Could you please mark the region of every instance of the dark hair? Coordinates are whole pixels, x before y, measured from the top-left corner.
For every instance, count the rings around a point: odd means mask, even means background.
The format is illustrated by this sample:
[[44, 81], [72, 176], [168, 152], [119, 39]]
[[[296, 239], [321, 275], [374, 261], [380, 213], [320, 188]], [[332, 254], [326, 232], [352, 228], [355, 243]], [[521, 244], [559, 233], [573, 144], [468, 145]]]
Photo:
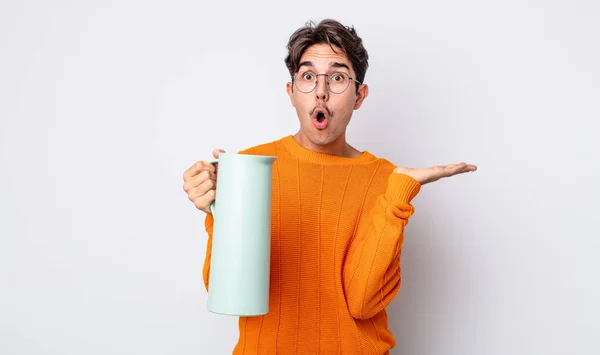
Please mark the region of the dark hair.
[[[339, 47], [348, 57], [356, 74], [356, 80], [362, 83], [365, 77], [368, 66], [368, 53], [364, 47], [361, 39], [353, 27], [345, 26], [333, 19], [325, 19], [317, 25], [311, 21], [304, 26], [295, 31], [290, 37], [287, 45], [288, 53], [285, 62], [293, 81], [294, 74], [298, 71], [300, 59], [306, 49], [311, 46], [317, 44], [329, 44], [335, 52], [335, 48], [332, 45]], [[357, 90], [360, 85], [356, 83]]]

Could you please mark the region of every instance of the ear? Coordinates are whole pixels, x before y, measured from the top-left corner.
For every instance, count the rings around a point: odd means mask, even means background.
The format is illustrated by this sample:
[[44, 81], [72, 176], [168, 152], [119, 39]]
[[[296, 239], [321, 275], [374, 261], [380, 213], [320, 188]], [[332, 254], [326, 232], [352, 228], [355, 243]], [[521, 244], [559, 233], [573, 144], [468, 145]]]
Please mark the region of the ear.
[[292, 106], [295, 107], [295, 102], [293, 92], [293, 84], [290, 82], [288, 82], [286, 86], [286, 90], [290, 99]]
[[360, 84], [354, 107], [354, 110], [358, 110], [361, 106], [364, 100], [368, 95], [369, 94], [368, 85], [366, 84], [362, 84], [361, 86]]

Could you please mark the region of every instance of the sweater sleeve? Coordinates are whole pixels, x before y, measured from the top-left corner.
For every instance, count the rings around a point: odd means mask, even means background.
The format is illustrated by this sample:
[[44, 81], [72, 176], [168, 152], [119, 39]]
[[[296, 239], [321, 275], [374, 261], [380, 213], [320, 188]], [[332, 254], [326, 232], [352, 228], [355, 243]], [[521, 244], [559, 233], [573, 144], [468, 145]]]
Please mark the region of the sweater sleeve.
[[209, 279], [210, 267], [212, 247], [212, 243], [214, 220], [212, 214], [207, 214], [205, 218], [205, 228], [208, 235], [206, 250], [206, 252], [203, 269], [203, 278], [205, 287], [208, 292]]
[[350, 314], [354, 319], [366, 319], [371, 318], [387, 307], [399, 291], [401, 280], [400, 255], [404, 238], [403, 231], [414, 211], [410, 201], [419, 193], [421, 185], [418, 181], [404, 174], [392, 173], [388, 179], [388, 185], [385, 193], [377, 197], [376, 202], [369, 216], [370, 222], [367, 232], [362, 235], [356, 235], [350, 246], [348, 257], [345, 262], [343, 272], [344, 289]]

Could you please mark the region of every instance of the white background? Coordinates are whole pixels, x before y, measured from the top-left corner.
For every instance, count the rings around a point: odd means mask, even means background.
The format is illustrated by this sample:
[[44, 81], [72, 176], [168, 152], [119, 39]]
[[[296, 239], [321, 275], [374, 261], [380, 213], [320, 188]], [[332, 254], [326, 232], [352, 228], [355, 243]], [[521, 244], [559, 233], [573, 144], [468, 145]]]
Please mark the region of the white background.
[[348, 137], [351, 144], [402, 165], [418, 167], [464, 161], [479, 165], [479, 172], [427, 185], [413, 202], [417, 210], [406, 231], [402, 290], [389, 308], [391, 327], [398, 340], [393, 354], [428, 355], [599, 354], [599, 224], [600, 6], [596, 0], [532, 1], [398, 1], [248, 2], [236, 4], [223, 1], [2, 1], [0, 7], [0, 355], [229, 354], [237, 338], [237, 319], [208, 313], [201, 273], [205, 249], [204, 216], [188, 200], [182, 188], [182, 172], [198, 159], [210, 159], [213, 147], [234, 151], [295, 133], [299, 124], [284, 90], [289, 76], [283, 62], [288, 35], [307, 21], [332, 17], [357, 28], [371, 57], [365, 82], [370, 85], [370, 95], [350, 123]]

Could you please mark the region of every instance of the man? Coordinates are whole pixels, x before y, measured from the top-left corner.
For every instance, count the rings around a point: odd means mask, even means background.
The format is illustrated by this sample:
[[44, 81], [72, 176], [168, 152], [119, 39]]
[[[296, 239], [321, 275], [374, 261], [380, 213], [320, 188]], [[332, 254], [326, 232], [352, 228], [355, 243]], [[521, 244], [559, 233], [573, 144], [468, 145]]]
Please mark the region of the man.
[[[386, 308], [398, 292], [401, 282], [400, 259], [403, 240], [403, 230], [414, 210], [410, 203], [423, 185], [442, 178], [476, 170], [475, 166], [463, 163], [419, 169], [399, 167], [366, 151], [360, 151], [346, 142], [346, 129], [354, 110], [358, 110], [370, 91], [363, 82], [368, 65], [368, 54], [355, 30], [332, 20], [326, 20], [316, 25], [310, 24], [296, 31], [290, 38], [285, 61], [292, 77], [286, 88], [300, 122], [299, 132], [275, 141], [250, 148], [239, 153], [277, 156], [273, 169], [270, 299], [269, 312], [261, 317], [241, 317], [239, 321], [240, 337], [233, 354], [323, 354], [376, 355], [387, 354], [396, 343], [388, 328]], [[209, 206], [215, 198], [215, 166], [201, 160], [184, 172], [184, 189], [197, 208], [207, 213], [205, 224], [208, 236], [204, 275], [205, 286], [209, 288], [210, 253], [213, 221]], [[219, 149], [212, 153], [218, 158]]]

